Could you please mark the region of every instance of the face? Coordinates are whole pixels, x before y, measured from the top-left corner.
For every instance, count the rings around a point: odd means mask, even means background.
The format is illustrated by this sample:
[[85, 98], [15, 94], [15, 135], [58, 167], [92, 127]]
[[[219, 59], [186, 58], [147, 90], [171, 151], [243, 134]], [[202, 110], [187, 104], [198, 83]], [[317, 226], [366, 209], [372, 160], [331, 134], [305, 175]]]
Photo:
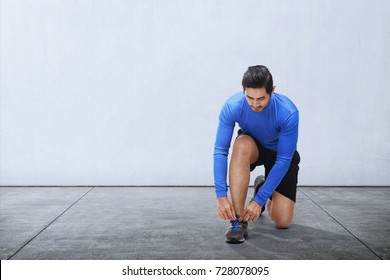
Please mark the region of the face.
[[265, 88], [246, 88], [244, 92], [247, 101], [249, 105], [254, 112], [261, 112], [268, 104], [270, 99], [270, 95], [267, 93]]

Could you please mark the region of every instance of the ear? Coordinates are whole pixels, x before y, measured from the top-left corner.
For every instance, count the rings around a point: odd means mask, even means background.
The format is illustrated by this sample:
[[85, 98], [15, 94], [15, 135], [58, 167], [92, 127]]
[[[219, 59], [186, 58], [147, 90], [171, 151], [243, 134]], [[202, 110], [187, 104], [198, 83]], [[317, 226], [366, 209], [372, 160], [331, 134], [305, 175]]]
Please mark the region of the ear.
[[273, 85], [272, 93], [273, 91], [274, 93], [276, 86], [277, 85]]

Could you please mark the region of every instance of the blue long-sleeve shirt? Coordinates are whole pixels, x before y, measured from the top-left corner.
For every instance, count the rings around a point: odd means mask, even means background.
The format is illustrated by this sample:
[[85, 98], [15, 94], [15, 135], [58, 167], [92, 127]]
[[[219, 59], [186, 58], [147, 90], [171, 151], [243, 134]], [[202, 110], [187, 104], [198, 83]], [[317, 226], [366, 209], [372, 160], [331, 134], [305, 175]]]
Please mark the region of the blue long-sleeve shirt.
[[219, 122], [214, 149], [214, 180], [216, 195], [218, 197], [227, 196], [227, 159], [235, 123], [237, 123], [244, 133], [247, 133], [258, 140], [264, 147], [277, 152], [277, 156], [275, 164], [270, 171], [264, 184], [256, 196], [254, 201], [263, 206], [279, 184], [288, 170], [290, 163], [297, 146], [298, 134], [299, 114], [298, 110], [291, 100], [285, 96], [277, 93], [273, 93], [267, 106], [261, 112], [254, 112], [246, 100], [244, 93], [241, 91], [228, 99], [223, 106], [219, 116]]

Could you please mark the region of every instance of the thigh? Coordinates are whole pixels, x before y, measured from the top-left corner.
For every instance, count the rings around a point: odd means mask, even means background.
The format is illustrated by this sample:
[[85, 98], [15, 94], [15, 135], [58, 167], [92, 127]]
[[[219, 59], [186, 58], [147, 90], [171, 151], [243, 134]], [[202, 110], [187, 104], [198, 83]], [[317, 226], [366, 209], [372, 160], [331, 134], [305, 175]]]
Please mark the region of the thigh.
[[[299, 153], [296, 150], [292, 159], [288, 170], [275, 190], [284, 196], [290, 199], [294, 202], [296, 201], [296, 194], [297, 190], [298, 176], [300, 157]], [[272, 151], [267, 151], [266, 155], [267, 155], [265, 167], [265, 177], [267, 178], [270, 171], [275, 163], [276, 159], [276, 153]]]

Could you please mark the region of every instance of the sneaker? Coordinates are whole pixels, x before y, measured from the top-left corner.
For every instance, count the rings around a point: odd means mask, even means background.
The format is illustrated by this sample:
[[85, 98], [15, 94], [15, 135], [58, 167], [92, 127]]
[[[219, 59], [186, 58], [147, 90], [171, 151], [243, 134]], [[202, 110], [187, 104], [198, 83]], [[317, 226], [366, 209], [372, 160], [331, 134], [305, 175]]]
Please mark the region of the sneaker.
[[[265, 177], [262, 175], [258, 175], [260, 176], [257, 176], [254, 182], [254, 193], [252, 199], [251, 198], [250, 202], [254, 201], [254, 199], [256, 196], [258, 192], [263, 185], [265, 181]], [[262, 208], [260, 216], [265, 210], [265, 204]]]
[[240, 222], [238, 218], [234, 219], [236, 220], [230, 221], [231, 224], [229, 229], [226, 233], [225, 241], [228, 243], [241, 243], [245, 241], [248, 235], [248, 222]]

